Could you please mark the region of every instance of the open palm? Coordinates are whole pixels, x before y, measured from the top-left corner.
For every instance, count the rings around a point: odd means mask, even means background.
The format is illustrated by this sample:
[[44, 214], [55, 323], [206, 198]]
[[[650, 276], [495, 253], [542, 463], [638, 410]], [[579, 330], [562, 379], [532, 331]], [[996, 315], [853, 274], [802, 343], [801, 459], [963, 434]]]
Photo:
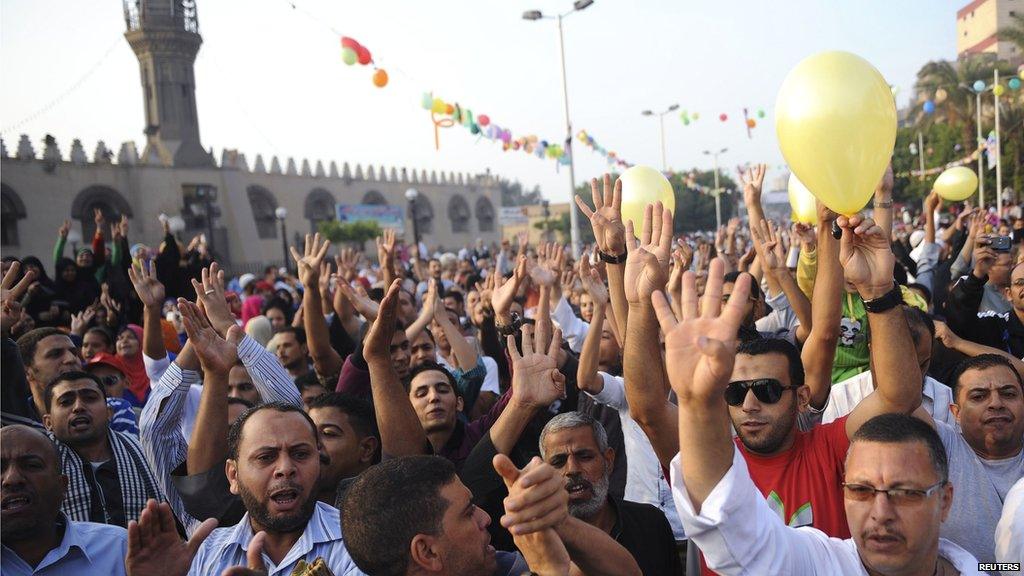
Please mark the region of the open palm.
[[565, 396], [565, 377], [557, 369], [557, 352], [561, 342], [561, 331], [556, 329], [547, 350], [543, 349], [544, 343], [542, 338], [533, 339], [533, 327], [525, 324], [522, 328], [522, 356], [518, 352], [513, 335], [508, 336], [507, 343], [510, 357], [513, 363], [513, 394], [522, 403], [539, 407], [546, 407], [556, 400]]
[[660, 202], [645, 207], [643, 226], [640, 242], [634, 237], [632, 223], [627, 224], [627, 250], [628, 254], [624, 274], [624, 285], [627, 302], [636, 303], [649, 299], [653, 291], [663, 289], [668, 279], [672, 240], [672, 213]]
[[155, 267], [151, 262], [134, 262], [128, 271], [129, 277], [141, 301], [145, 307], [152, 308], [161, 307], [166, 297], [166, 291], [164, 285], [156, 278]]
[[621, 214], [621, 180], [616, 180], [613, 188], [610, 175], [605, 174], [603, 178], [603, 193], [598, 191], [598, 182], [596, 178], [591, 180], [591, 190], [594, 207], [592, 210], [578, 195], [575, 199], [577, 204], [583, 213], [589, 218], [598, 247], [602, 252], [612, 255], [620, 255], [623, 250], [626, 237], [624, 225]]
[[495, 285], [491, 295], [491, 304], [497, 315], [506, 314], [510, 309], [513, 301], [521, 283], [526, 275], [527, 262], [525, 256], [519, 256], [511, 279], [504, 279], [497, 271], [494, 276], [494, 281]]
[[330, 241], [326, 239], [321, 240], [320, 233], [314, 235], [306, 234], [304, 249], [304, 253], [300, 256], [295, 247], [290, 247], [290, 252], [297, 265], [300, 281], [305, 286], [318, 285], [320, 270], [327, 252], [330, 246]]

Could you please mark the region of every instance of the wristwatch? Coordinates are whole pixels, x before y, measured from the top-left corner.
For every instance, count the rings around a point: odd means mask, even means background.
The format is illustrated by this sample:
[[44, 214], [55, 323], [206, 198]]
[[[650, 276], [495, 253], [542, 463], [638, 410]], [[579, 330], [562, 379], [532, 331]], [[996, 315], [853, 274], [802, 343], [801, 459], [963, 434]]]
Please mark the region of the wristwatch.
[[627, 254], [624, 250], [620, 255], [613, 255], [603, 252], [605, 251], [598, 250], [597, 252], [600, 259], [605, 262], [611, 264], [620, 264], [625, 262], [627, 258]]
[[865, 309], [870, 313], [880, 313], [885, 312], [901, 304], [902, 302], [902, 293], [898, 285], [894, 284], [892, 290], [880, 297], [870, 300], [863, 300]]
[[523, 320], [517, 313], [513, 312], [511, 315], [512, 321], [508, 324], [501, 324], [495, 323], [495, 327], [501, 336], [505, 337], [513, 335], [519, 331], [523, 324]]

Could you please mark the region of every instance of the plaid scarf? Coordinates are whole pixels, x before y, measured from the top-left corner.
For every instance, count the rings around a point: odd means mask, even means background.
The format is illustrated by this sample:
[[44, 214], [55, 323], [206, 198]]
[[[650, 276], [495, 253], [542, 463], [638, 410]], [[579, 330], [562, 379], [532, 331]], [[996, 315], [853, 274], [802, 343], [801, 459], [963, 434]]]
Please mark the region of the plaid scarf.
[[[152, 498], [159, 502], [165, 500], [151, 469], [137, 440], [126, 434], [110, 430], [108, 436], [117, 472], [122, 498], [125, 521], [137, 520], [148, 499]], [[55, 439], [63, 472], [68, 478], [68, 486], [60, 509], [70, 519], [76, 521], [90, 521], [91, 500], [92, 490], [88, 479], [83, 471], [83, 466], [90, 466], [72, 448]]]

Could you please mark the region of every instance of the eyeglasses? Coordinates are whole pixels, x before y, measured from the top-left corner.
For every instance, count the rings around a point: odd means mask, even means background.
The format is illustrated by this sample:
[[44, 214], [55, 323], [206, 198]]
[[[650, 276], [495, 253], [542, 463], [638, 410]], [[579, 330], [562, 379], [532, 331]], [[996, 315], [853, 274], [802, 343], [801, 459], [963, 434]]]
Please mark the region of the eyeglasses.
[[99, 378], [102, 384], [106, 387], [113, 386], [119, 384], [121, 380], [120, 376], [112, 375], [107, 375]]
[[763, 378], [751, 380], [729, 382], [724, 394], [727, 404], [731, 406], [738, 406], [743, 404], [748, 390], [752, 390], [757, 400], [762, 403], [773, 404], [780, 400], [784, 391], [798, 387], [793, 385], [783, 385], [779, 380], [771, 378]]
[[852, 483], [842, 483], [846, 498], [854, 501], [863, 502], [873, 500], [876, 494], [884, 493], [892, 504], [899, 506], [919, 504], [929, 497], [940, 488], [946, 485], [948, 481], [941, 481], [924, 489], [895, 488], [891, 489], [880, 489], [867, 485]]

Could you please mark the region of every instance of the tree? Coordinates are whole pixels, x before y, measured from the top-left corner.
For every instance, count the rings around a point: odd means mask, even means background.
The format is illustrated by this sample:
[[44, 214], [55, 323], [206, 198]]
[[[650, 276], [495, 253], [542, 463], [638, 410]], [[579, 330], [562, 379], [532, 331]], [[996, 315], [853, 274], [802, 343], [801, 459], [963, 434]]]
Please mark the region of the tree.
[[344, 223], [334, 220], [320, 222], [318, 228], [319, 233], [334, 243], [351, 243], [356, 245], [361, 249], [366, 241], [376, 238], [383, 234], [377, 221], [367, 220]]
[[532, 190], [528, 192], [524, 191], [523, 185], [518, 181], [512, 181], [505, 179], [498, 179], [498, 185], [501, 192], [502, 202], [502, 206], [519, 206], [536, 204], [540, 202], [541, 198], [541, 192], [539, 186], [535, 186]]
[[[959, 142], [959, 127], [944, 123], [934, 123], [923, 127], [905, 127], [898, 129], [896, 143], [892, 159], [893, 169], [895, 176], [894, 180], [893, 197], [896, 202], [918, 202], [928, 194], [937, 175], [931, 175], [922, 180], [919, 176], [910, 176], [909, 173], [920, 169], [920, 155], [924, 154], [926, 170], [942, 166], [967, 154]], [[924, 150], [918, 150], [918, 140], [917, 133], [922, 131]]]

